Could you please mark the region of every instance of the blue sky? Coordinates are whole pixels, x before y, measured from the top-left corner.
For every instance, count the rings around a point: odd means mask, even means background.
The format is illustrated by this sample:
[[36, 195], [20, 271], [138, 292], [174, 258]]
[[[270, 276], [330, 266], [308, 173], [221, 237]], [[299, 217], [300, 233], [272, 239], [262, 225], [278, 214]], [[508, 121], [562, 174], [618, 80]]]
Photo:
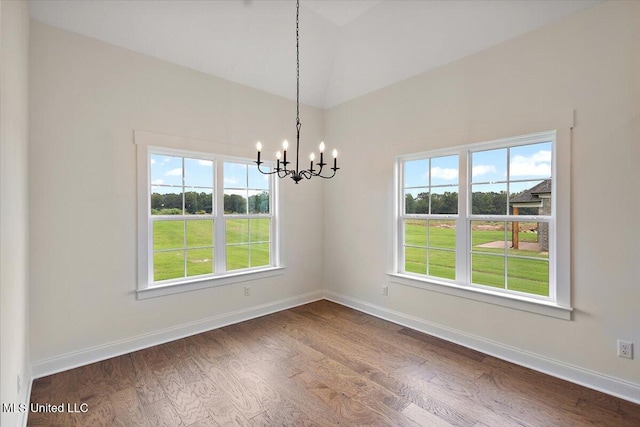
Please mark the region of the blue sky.
[[[182, 158], [173, 156], [152, 154], [150, 160], [152, 192], [165, 193], [180, 192], [176, 189], [167, 188], [162, 186], [181, 186], [183, 171]], [[255, 165], [224, 162], [224, 188], [249, 188], [259, 190], [268, 190], [268, 176], [260, 173]], [[199, 192], [213, 189], [213, 161], [200, 159], [184, 158], [184, 165], [185, 187], [196, 187]], [[241, 194], [246, 197], [246, 191], [240, 191], [228, 190], [227, 194]], [[263, 170], [269, 169], [263, 166]]]
[[[473, 185], [473, 191], [506, 191], [506, 181], [525, 181], [510, 183], [510, 193], [519, 192], [535, 185], [543, 179], [551, 178], [551, 160], [552, 146], [549, 142], [514, 147], [510, 148], [510, 160], [509, 177], [507, 177], [507, 148], [476, 152], [471, 154], [472, 172], [472, 183], [480, 183]], [[434, 192], [457, 191], [458, 177], [458, 156], [445, 156], [431, 159], [431, 185], [442, 185], [451, 186], [433, 190]], [[406, 161], [404, 170], [405, 176], [405, 187], [429, 186], [429, 160]], [[503, 182], [498, 184], [494, 182]]]

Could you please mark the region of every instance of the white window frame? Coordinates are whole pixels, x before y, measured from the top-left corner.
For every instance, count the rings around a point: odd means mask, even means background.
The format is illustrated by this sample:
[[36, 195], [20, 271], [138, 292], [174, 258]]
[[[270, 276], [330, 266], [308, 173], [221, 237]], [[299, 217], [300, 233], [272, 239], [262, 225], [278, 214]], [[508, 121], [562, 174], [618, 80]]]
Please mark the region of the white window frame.
[[[143, 299], [270, 277], [284, 273], [280, 264], [279, 247], [278, 183], [273, 174], [269, 176], [269, 214], [224, 215], [224, 163], [228, 162], [252, 165], [252, 161], [246, 158], [216, 154], [208, 152], [171, 148], [142, 144], [137, 144], [138, 180], [138, 276], [137, 299]], [[212, 213], [203, 215], [151, 215], [150, 201], [151, 193], [151, 179], [150, 160], [152, 154], [208, 160], [213, 161], [213, 186], [214, 198], [212, 204]], [[160, 220], [210, 219], [214, 221], [214, 273], [166, 280], [157, 282], [153, 282], [153, 222]], [[270, 218], [270, 265], [264, 266], [226, 271], [226, 245], [225, 224], [227, 218], [242, 219]], [[274, 167], [270, 163], [265, 166]]]
[[[560, 149], [556, 130], [536, 133], [471, 144], [444, 149], [398, 156], [396, 158], [396, 209], [394, 233], [394, 261], [393, 272], [389, 274], [393, 282], [489, 303], [569, 320], [571, 315], [569, 269], [568, 230], [563, 233], [556, 232], [559, 216], [564, 227], [569, 227], [568, 203], [558, 203], [558, 181], [565, 183], [562, 188], [566, 190], [570, 172], [569, 149]], [[474, 284], [470, 281], [471, 263], [471, 220], [521, 221], [525, 219], [538, 218], [540, 216], [512, 215], [471, 215], [471, 156], [473, 152], [532, 144], [552, 141], [552, 211], [550, 216], [542, 216], [549, 225], [549, 296], [540, 296]], [[459, 155], [458, 196], [458, 215], [404, 214], [404, 162], [412, 160], [441, 157], [452, 155]], [[447, 219], [456, 221], [456, 280], [451, 280], [404, 271], [404, 221], [411, 218], [428, 219]], [[562, 244], [558, 244], [558, 239], [562, 239]], [[567, 193], [561, 197], [569, 197]]]

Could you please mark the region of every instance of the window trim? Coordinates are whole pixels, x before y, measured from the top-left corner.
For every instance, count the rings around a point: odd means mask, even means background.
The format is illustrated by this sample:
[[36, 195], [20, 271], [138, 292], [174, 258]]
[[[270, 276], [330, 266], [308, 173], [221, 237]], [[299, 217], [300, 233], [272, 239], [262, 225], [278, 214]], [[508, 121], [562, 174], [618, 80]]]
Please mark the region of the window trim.
[[[395, 204], [394, 251], [393, 271], [387, 274], [392, 282], [484, 302], [569, 320], [571, 316], [569, 270], [569, 206], [570, 154], [568, 138], [556, 130], [552, 130], [445, 148], [395, 156], [395, 187], [396, 195]], [[550, 227], [550, 252], [555, 255], [549, 257], [549, 277], [555, 279], [550, 281], [549, 297], [541, 297], [513, 291], [494, 289], [490, 287], [472, 284], [469, 277], [471, 253], [468, 249], [470, 236], [470, 224], [472, 220], [487, 219], [487, 215], [470, 215], [471, 203], [470, 191], [471, 185], [471, 154], [478, 151], [532, 144], [549, 140], [553, 139], [552, 150], [552, 214], [548, 216]], [[439, 157], [459, 154], [458, 199], [459, 207], [457, 215], [435, 215], [431, 214], [424, 216], [404, 214], [404, 162], [418, 159]], [[412, 217], [423, 219], [448, 219], [456, 221], [456, 276], [459, 280], [451, 280], [430, 276], [404, 272], [404, 220]], [[562, 188], [565, 203], [559, 203], [557, 197], [558, 187]], [[514, 216], [505, 215], [500, 218], [501, 221], [512, 221]], [[560, 233], [558, 223], [567, 228], [564, 233]]]
[[[140, 132], [140, 139], [136, 131], [137, 165], [138, 235], [138, 277], [136, 293], [138, 299], [144, 299], [252, 280], [260, 279], [284, 274], [284, 268], [280, 262], [280, 254], [278, 182], [270, 175], [270, 214], [224, 215], [224, 161], [251, 165], [252, 161], [248, 158], [233, 155], [215, 154], [210, 151], [200, 151], [203, 147], [181, 149], [145, 143], [150, 133]], [[153, 266], [150, 258], [153, 251], [153, 221], [150, 214], [150, 192], [151, 172], [149, 164], [151, 154], [161, 154], [190, 158], [199, 158], [213, 161], [214, 175], [214, 197], [211, 215], [188, 215], [192, 219], [205, 218], [214, 220], [214, 237], [213, 246], [216, 253], [220, 250], [225, 251], [225, 256], [214, 256], [214, 271], [219, 272], [226, 269], [226, 254], [225, 227], [226, 219], [236, 217], [267, 217], [271, 219], [270, 238], [270, 265], [210, 274], [176, 278], [155, 283], [151, 279], [153, 272]], [[274, 167], [270, 163], [266, 166]], [[165, 140], [168, 136], [162, 135]]]

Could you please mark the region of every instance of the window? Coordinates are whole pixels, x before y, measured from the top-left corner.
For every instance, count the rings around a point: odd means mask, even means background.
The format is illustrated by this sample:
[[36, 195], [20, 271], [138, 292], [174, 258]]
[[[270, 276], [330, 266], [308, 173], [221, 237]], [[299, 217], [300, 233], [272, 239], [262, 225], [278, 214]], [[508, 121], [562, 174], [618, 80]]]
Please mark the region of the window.
[[397, 248], [397, 274], [431, 284], [547, 304], [557, 304], [556, 245], [555, 227], [556, 217], [555, 170], [556, 132], [545, 132], [429, 153], [399, 157]]
[[273, 176], [261, 174], [251, 160], [232, 158], [204, 153], [146, 146], [140, 148], [140, 166], [139, 188], [144, 190], [142, 194], [139, 233], [140, 257], [139, 291], [168, 287], [262, 272], [277, 267], [276, 243], [275, 190]]

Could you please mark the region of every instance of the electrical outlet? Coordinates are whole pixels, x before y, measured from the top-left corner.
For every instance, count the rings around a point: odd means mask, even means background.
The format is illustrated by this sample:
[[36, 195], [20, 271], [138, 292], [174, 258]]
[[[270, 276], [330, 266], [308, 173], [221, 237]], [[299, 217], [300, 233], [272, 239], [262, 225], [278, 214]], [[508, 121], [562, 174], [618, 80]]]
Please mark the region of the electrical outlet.
[[633, 343], [625, 341], [619, 340], [617, 341], [618, 347], [618, 356], [624, 358], [633, 359]]
[[244, 296], [250, 296], [250, 291], [251, 287], [249, 286], [244, 286]]
[[383, 285], [382, 290], [382, 295], [384, 296], [388, 296], [388, 285]]
[[21, 390], [21, 379], [19, 373], [17, 376], [17, 393], [20, 394]]

